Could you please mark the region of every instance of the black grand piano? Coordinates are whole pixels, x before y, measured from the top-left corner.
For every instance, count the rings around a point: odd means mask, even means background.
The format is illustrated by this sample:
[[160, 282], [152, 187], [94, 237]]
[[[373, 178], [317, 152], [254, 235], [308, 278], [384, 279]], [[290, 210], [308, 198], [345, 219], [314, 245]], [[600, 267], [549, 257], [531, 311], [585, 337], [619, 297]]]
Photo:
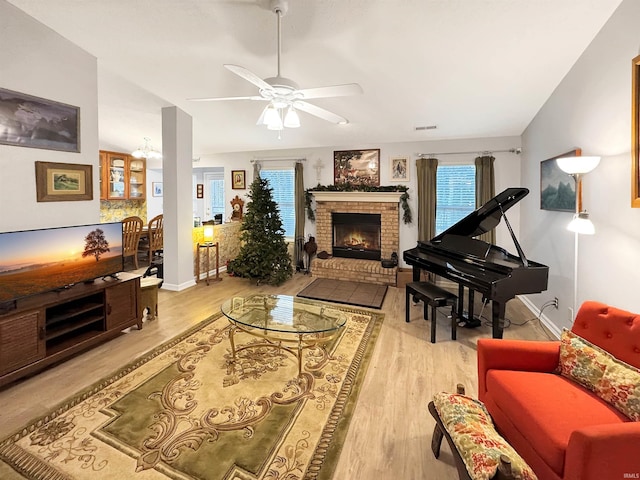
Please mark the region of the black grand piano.
[[[525, 188], [508, 188], [430, 241], [419, 241], [417, 247], [404, 251], [403, 256], [404, 261], [413, 267], [413, 281], [419, 281], [422, 269], [456, 282], [459, 286], [458, 303], [458, 312], [464, 312], [464, 288], [469, 288], [468, 316], [464, 320], [470, 327], [476, 324], [473, 313], [474, 290], [481, 293], [484, 299], [492, 300], [492, 326], [494, 338], [502, 338], [506, 303], [518, 294], [537, 293], [547, 290], [548, 274], [548, 267], [527, 259], [504, 213], [528, 194], [529, 190]], [[501, 247], [473, 238], [493, 229], [504, 218], [519, 256], [512, 255]]]

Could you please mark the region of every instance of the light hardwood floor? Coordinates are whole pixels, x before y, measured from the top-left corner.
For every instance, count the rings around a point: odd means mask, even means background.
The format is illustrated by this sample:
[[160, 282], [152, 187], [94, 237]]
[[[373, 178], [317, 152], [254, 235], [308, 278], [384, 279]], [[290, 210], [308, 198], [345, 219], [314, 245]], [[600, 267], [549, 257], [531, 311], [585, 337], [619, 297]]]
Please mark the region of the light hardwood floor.
[[[457, 478], [451, 454], [445, 441], [439, 461], [434, 458], [429, 447], [434, 423], [426, 405], [437, 391], [454, 391], [456, 383], [463, 383], [471, 396], [477, 392], [476, 342], [478, 338], [491, 336], [490, 327], [484, 325], [476, 329], [458, 329], [458, 341], [450, 340], [446, 310], [439, 310], [437, 340], [435, 344], [429, 343], [429, 323], [422, 320], [422, 304], [411, 306], [411, 323], [405, 323], [405, 290], [390, 286], [382, 308], [385, 318], [334, 476], [334, 480], [357, 479], [440, 479]], [[223, 281], [206, 286], [204, 282], [181, 292], [159, 291], [159, 315], [154, 321], [146, 321], [141, 332], [134, 327], [117, 338], [31, 377], [0, 389], [0, 438], [4, 438], [34, 418], [42, 415], [72, 395], [198, 322], [219, 311], [220, 305], [227, 297], [257, 292], [295, 295], [315, 278], [298, 273], [282, 286], [256, 286], [247, 280], [222, 275]], [[505, 330], [504, 338], [547, 340], [552, 336], [517, 298], [507, 303], [507, 318], [516, 323], [528, 322], [522, 326], [513, 325]]]

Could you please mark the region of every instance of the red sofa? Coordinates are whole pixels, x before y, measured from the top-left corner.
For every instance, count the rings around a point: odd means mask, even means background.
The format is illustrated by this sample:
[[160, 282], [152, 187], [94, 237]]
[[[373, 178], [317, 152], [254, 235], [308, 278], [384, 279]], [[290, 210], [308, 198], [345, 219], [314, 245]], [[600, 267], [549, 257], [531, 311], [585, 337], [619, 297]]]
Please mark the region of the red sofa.
[[[559, 361], [560, 341], [535, 341], [480, 339], [477, 343], [479, 398], [485, 404], [494, 421], [497, 429], [533, 469], [540, 480], [591, 480], [640, 478], [640, 422], [634, 422], [595, 394], [570, 379], [556, 373]], [[635, 367], [640, 367], [640, 316], [596, 302], [584, 302], [578, 313], [571, 331], [610, 353], [617, 358]]]

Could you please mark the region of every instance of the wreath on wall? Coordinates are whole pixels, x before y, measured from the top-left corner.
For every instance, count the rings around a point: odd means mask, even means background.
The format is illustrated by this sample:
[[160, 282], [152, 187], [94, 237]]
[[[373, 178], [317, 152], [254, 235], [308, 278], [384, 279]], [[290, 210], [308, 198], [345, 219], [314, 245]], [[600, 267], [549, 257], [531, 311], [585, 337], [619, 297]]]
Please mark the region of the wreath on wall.
[[400, 198], [400, 202], [403, 212], [403, 221], [406, 225], [412, 223], [412, 213], [408, 201], [410, 197], [408, 193], [409, 186], [378, 186], [356, 185], [349, 183], [343, 183], [335, 185], [321, 185], [305, 190], [305, 203], [308, 219], [315, 222], [315, 211], [312, 204], [312, 195], [314, 191], [352, 192], [403, 192]]

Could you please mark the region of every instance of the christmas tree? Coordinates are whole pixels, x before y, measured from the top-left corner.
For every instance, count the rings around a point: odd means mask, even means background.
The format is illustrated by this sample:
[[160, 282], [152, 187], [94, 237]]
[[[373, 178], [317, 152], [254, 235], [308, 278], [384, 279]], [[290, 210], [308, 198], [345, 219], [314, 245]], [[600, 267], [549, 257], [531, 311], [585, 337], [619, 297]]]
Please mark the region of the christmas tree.
[[272, 191], [267, 180], [258, 177], [251, 183], [249, 196], [250, 200], [247, 205], [240, 236], [243, 243], [237, 257], [229, 263], [228, 269], [235, 275], [256, 280], [258, 285], [262, 282], [273, 285], [279, 285], [292, 276], [293, 270], [290, 256], [288, 251], [281, 219], [278, 207], [272, 196]]

